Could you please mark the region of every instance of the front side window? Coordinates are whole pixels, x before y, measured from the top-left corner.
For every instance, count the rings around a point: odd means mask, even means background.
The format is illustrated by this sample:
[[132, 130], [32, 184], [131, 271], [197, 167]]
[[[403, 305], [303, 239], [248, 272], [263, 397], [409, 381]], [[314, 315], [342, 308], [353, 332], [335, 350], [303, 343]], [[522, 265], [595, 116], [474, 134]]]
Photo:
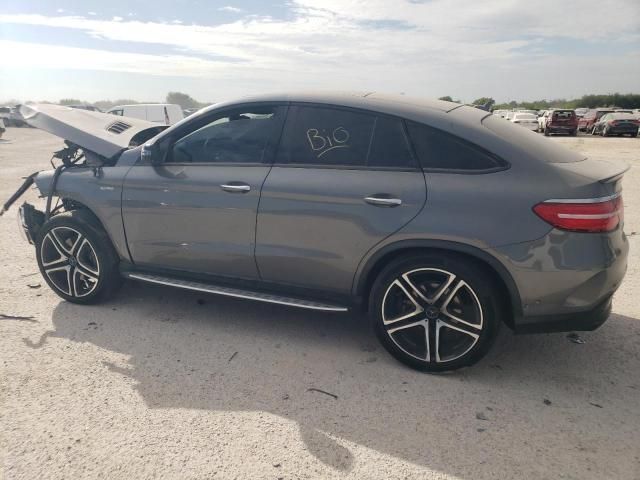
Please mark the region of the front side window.
[[411, 154], [401, 119], [361, 112], [325, 107], [290, 106], [277, 157], [277, 163], [293, 165], [338, 166], [361, 168], [415, 168], [417, 165]]
[[408, 122], [409, 135], [423, 168], [429, 170], [479, 171], [495, 170], [505, 167], [505, 163], [486, 151], [460, 138], [442, 131], [414, 122]]
[[267, 146], [272, 138], [277, 132], [276, 107], [257, 107], [240, 109], [226, 112], [176, 141], [171, 148], [168, 159], [169, 163], [263, 163]]

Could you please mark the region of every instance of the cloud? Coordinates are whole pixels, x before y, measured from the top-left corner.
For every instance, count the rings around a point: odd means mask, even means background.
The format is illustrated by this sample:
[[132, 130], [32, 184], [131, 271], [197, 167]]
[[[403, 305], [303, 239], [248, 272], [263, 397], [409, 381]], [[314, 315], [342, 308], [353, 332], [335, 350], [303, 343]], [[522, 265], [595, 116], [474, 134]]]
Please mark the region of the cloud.
[[[615, 9], [598, 0], [562, 1], [540, 0], [526, 4], [518, 0], [432, 0], [428, 2], [389, 2], [382, 0], [324, 0], [320, 9], [315, 0], [296, 0], [291, 3], [292, 15], [286, 19], [250, 16], [217, 26], [190, 25], [153, 22], [117, 17], [110, 21], [76, 16], [0, 15], [1, 22], [79, 30], [97, 39], [125, 44], [131, 42], [166, 45], [168, 54], [156, 55], [83, 49], [64, 52], [64, 47], [38, 48], [24, 44], [21, 48], [30, 52], [19, 60], [20, 65], [40, 66], [45, 64], [53, 68], [80, 68], [192, 77], [228, 78], [251, 82], [258, 88], [269, 85], [400, 91], [435, 96], [447, 94], [472, 97], [487, 94], [506, 100], [506, 94], [520, 97], [574, 95], [589, 87], [599, 91], [632, 90], [640, 72], [638, 57], [640, 50], [640, 4], [634, 0], [617, 0]], [[570, 73], [554, 80], [562, 89], [550, 87], [548, 79], [559, 67]], [[564, 42], [574, 49], [564, 56], [557, 55], [552, 46]], [[610, 53], [602, 56], [591, 53], [593, 45]], [[83, 60], [70, 62], [63, 58], [73, 53]], [[206, 60], [207, 57], [227, 57], [230, 61]], [[220, 10], [236, 12], [237, 7], [227, 6]], [[605, 66], [616, 71], [615, 76], [605, 71]], [[168, 53], [177, 50], [182, 53], [178, 56]]]
[[239, 13], [243, 12], [243, 9], [237, 7], [231, 6], [225, 6], [218, 8], [219, 11], [235, 13]]

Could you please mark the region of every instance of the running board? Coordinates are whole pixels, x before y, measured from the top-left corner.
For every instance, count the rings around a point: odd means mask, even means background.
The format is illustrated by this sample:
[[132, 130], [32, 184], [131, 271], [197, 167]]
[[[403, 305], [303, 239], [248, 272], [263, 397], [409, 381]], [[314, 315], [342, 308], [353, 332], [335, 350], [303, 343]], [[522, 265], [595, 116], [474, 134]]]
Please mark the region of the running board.
[[301, 308], [324, 311], [341, 312], [349, 311], [347, 307], [322, 303], [314, 301], [276, 295], [272, 294], [226, 287], [191, 281], [141, 273], [125, 273], [127, 278], [185, 289], [227, 296], [283, 305]]

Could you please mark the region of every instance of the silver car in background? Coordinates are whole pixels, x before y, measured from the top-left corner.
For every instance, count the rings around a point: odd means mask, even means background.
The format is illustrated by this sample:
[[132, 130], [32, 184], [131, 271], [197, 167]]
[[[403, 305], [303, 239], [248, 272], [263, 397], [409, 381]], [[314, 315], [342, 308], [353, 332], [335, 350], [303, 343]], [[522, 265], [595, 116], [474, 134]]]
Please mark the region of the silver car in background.
[[68, 147], [57, 153], [60, 167], [30, 176], [48, 202], [44, 212], [26, 203], [20, 209], [21, 221], [45, 280], [62, 299], [79, 304], [97, 303], [113, 295], [124, 278], [155, 284], [327, 312], [366, 310], [385, 349], [406, 365], [432, 373], [474, 364], [488, 351], [502, 323], [520, 333], [596, 329], [610, 316], [612, 297], [625, 275], [628, 244], [622, 228], [621, 178], [627, 167], [613, 161], [591, 160], [487, 112], [455, 103], [373, 93], [348, 95], [306, 93], [250, 97], [209, 107], [166, 129], [138, 120], [47, 105], [22, 107], [26, 122], [64, 138]]

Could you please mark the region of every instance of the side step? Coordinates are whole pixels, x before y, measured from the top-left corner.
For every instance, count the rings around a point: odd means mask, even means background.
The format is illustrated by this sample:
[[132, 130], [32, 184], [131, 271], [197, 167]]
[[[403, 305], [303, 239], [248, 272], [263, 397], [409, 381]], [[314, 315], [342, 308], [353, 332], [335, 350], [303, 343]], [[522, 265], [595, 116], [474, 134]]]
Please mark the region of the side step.
[[125, 273], [127, 278], [185, 289], [246, 299], [296, 307], [315, 310], [338, 312], [344, 312], [349, 311], [347, 307], [288, 297], [265, 293], [214, 285], [198, 282], [178, 279], [142, 273]]

